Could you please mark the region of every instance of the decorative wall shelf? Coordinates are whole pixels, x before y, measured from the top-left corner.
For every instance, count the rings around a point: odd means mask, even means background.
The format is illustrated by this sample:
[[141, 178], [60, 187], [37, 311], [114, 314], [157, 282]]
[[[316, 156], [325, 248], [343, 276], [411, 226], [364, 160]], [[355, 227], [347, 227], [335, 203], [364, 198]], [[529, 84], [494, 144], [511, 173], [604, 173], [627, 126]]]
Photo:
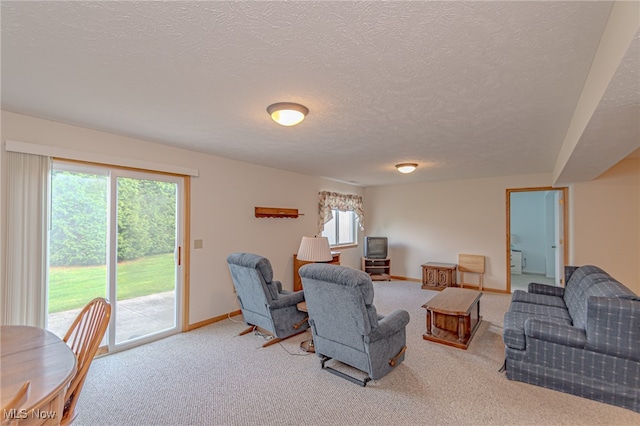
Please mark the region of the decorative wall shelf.
[[255, 207], [255, 218], [269, 218], [267, 217], [275, 218], [296, 218], [303, 215], [303, 214], [298, 213], [298, 209], [282, 208], [260, 207]]

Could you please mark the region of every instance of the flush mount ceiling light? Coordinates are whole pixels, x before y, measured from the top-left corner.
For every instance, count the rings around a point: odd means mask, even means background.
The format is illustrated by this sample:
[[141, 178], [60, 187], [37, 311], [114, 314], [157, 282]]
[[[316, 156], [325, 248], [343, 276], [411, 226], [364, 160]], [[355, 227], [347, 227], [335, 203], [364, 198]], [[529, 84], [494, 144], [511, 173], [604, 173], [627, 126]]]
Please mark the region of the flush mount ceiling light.
[[395, 166], [399, 172], [406, 174], [412, 172], [417, 168], [418, 164], [414, 163], [400, 163], [402, 164], [398, 164]]
[[307, 107], [296, 103], [284, 102], [280, 102], [268, 106], [267, 111], [275, 122], [284, 126], [293, 126], [302, 122], [309, 111]]

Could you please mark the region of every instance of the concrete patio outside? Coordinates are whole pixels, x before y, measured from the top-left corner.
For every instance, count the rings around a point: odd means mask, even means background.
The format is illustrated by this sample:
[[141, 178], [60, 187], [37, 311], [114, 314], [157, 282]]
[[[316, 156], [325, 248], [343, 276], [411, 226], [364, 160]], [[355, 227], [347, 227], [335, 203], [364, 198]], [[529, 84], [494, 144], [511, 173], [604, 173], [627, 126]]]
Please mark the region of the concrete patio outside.
[[[168, 329], [173, 327], [175, 323], [175, 292], [169, 291], [120, 301], [112, 305], [112, 316], [116, 314], [116, 343], [120, 343], [149, 334]], [[49, 314], [47, 329], [62, 338], [66, 333], [70, 326], [81, 310], [81, 308], [72, 310]]]

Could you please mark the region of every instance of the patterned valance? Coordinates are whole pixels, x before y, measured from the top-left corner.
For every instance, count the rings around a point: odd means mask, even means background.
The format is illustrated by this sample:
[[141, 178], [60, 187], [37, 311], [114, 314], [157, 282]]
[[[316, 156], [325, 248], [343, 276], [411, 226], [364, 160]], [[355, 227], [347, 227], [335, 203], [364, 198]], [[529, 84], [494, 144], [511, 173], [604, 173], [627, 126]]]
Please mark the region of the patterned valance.
[[364, 217], [362, 197], [358, 195], [346, 194], [342, 194], [334, 192], [323, 191], [319, 193], [319, 234], [324, 230], [324, 224], [330, 221], [333, 217], [332, 210], [334, 209], [342, 211], [354, 211], [360, 229], [364, 231]]

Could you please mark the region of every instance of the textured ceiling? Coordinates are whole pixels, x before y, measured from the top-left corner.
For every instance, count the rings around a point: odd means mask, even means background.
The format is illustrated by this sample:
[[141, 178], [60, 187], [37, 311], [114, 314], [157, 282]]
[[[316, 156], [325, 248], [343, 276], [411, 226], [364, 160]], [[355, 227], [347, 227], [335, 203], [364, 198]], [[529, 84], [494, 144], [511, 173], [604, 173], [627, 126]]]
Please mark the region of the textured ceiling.
[[[619, 65], [617, 71], [594, 112], [580, 140], [559, 178], [562, 183], [590, 180], [602, 173], [602, 165], [615, 164], [623, 155], [640, 146], [640, 33], [638, 33], [631, 43], [624, 58]], [[638, 155], [637, 148], [634, 156]]]
[[[2, 2], [2, 109], [61, 121], [258, 164], [365, 185], [376, 185], [519, 174], [552, 172], [611, 9], [611, 2], [82, 2]], [[616, 76], [583, 137], [587, 142], [570, 165], [580, 171], [582, 164], [593, 164], [602, 138], [635, 138], [638, 147], [638, 46], [636, 42]], [[290, 100], [306, 105], [311, 112], [300, 126], [284, 128], [271, 121], [265, 110], [270, 103]], [[400, 175], [393, 166], [401, 162], [418, 162], [420, 168], [411, 175]]]

